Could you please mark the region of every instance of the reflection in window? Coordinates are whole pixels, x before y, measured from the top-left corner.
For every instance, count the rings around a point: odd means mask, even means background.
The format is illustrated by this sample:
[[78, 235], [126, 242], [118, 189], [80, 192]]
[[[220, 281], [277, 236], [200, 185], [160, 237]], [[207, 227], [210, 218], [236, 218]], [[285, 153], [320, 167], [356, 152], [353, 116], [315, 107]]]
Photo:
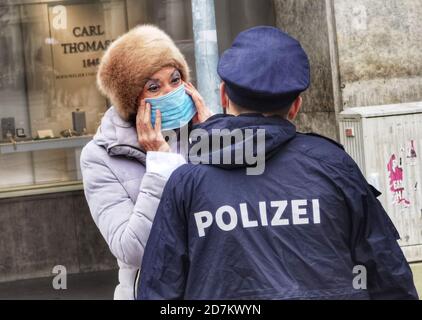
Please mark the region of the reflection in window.
[[149, 23], [157, 24], [172, 36], [185, 55], [193, 71], [195, 65], [190, 0], [180, 0], [154, 1], [150, 0], [35, 1], [26, 0], [0, 4], [0, 92], [0, 190], [5, 188], [80, 180], [79, 161], [80, 150], [93, 136], [108, 105], [107, 101], [101, 96], [96, 87], [96, 72], [99, 61], [104, 51], [111, 41], [138, 24]]

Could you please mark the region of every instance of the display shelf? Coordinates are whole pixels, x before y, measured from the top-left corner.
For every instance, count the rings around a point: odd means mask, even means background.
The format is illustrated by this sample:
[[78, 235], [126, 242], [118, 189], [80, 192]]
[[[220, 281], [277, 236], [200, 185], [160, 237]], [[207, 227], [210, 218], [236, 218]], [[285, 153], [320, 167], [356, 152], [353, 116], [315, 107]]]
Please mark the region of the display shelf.
[[27, 196], [41, 195], [46, 194], [67, 192], [78, 191], [83, 191], [83, 185], [82, 181], [70, 181], [68, 182], [60, 182], [40, 185], [24, 186], [20, 187], [0, 188], [0, 199], [13, 198]]
[[0, 143], [0, 154], [10, 154], [15, 153], [36, 151], [49, 150], [59, 149], [74, 148], [81, 148], [85, 146], [88, 142], [92, 140], [93, 135], [86, 135], [82, 136], [65, 138], [56, 138], [41, 140], [18, 141], [15, 143]]

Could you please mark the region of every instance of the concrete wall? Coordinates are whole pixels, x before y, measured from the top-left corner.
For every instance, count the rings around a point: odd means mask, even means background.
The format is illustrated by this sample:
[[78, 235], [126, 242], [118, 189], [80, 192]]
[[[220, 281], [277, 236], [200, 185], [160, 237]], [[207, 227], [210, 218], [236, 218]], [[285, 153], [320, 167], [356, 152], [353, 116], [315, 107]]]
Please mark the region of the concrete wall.
[[300, 41], [307, 52], [309, 56], [311, 64], [311, 72], [312, 84], [309, 90], [304, 95], [304, 104], [303, 109], [296, 122], [299, 131], [308, 132], [315, 132], [332, 138], [337, 140], [336, 110], [335, 112], [335, 89], [333, 86], [333, 72], [332, 68], [329, 26], [327, 20], [327, 8], [325, 0], [274, 0], [277, 27], [288, 33]]
[[420, 46], [422, 42], [422, 2], [417, 0], [274, 0], [277, 26], [299, 39], [310, 56], [312, 72], [312, 86], [304, 96], [304, 109], [297, 122], [299, 130], [316, 132], [334, 138], [338, 138], [336, 114], [348, 108], [362, 106], [402, 103], [422, 100], [422, 51]]
[[[409, 102], [422, 100], [422, 52], [421, 48], [422, 40], [422, 0], [334, 0], [334, 6], [337, 34], [340, 74], [344, 108]], [[309, 4], [314, 1], [307, 1]]]
[[55, 265], [64, 265], [69, 273], [79, 273], [103, 270], [109, 270], [117, 268], [116, 260], [111, 254], [105, 241], [101, 236], [92, 219], [84, 196], [82, 191], [78, 192], [60, 193], [39, 196], [5, 199], [0, 199], [0, 282], [32, 278], [52, 276], [52, 270]]

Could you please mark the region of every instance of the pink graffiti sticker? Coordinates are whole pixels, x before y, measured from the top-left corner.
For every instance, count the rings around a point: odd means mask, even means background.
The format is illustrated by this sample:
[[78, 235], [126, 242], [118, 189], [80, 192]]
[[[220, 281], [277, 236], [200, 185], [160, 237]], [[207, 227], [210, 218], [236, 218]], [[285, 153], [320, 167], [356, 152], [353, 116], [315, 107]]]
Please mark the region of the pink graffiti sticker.
[[391, 157], [389, 162], [387, 166], [387, 169], [389, 173], [390, 185], [390, 189], [393, 194], [393, 204], [399, 205], [403, 205], [409, 207], [411, 202], [403, 196], [405, 191], [403, 180], [404, 180], [404, 175], [402, 165], [402, 160], [398, 161], [394, 153]]

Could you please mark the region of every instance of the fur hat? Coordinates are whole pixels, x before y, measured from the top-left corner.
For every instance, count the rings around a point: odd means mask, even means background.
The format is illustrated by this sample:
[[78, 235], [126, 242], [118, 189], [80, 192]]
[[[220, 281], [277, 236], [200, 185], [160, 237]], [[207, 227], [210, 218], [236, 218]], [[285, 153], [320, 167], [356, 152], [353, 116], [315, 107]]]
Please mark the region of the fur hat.
[[141, 25], [131, 30], [114, 41], [106, 51], [101, 61], [97, 75], [97, 83], [100, 90], [112, 103], [121, 117], [126, 121], [130, 121], [136, 118], [138, 107], [138, 98], [149, 77], [164, 67], [173, 66], [179, 70], [184, 81], [189, 83], [189, 67], [183, 55], [168, 35], [158, 28], [152, 25]]

